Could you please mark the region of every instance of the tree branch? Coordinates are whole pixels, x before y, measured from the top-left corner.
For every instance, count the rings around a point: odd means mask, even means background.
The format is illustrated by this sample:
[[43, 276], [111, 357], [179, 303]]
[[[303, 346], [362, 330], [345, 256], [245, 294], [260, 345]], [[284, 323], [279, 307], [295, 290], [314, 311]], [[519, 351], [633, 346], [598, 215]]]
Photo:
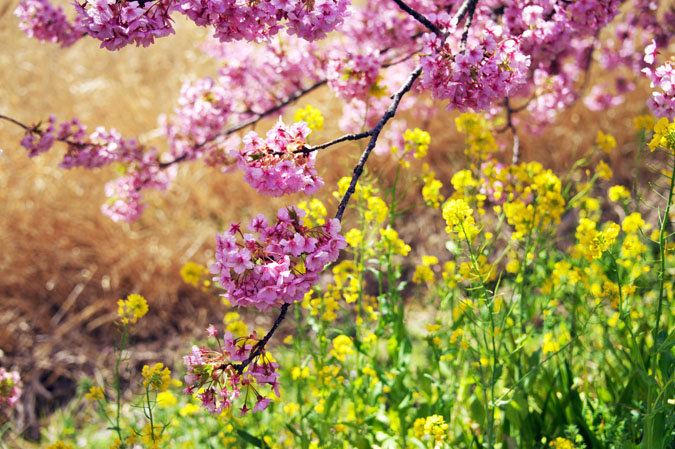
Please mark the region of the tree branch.
[[238, 364], [231, 365], [239, 374], [241, 374], [246, 367], [256, 358], [263, 353], [266, 345], [281, 323], [285, 318], [287, 312], [290, 306], [290, 303], [284, 303], [281, 307], [280, 315], [276, 319], [272, 327], [264, 337], [256, 343], [247, 359]]
[[14, 124], [22, 128], [26, 131], [31, 131], [32, 129], [26, 125], [10, 117], [0, 114], [0, 119], [2, 119]]
[[442, 36], [442, 33], [440, 29], [422, 14], [412, 8], [401, 0], [393, 0], [402, 10], [406, 12], [426, 27], [431, 31], [438, 36]]
[[371, 152], [375, 146], [380, 133], [386, 124], [395, 114], [398, 106], [403, 96], [411, 89], [414, 82], [420, 75], [423, 69], [419, 65], [409, 76], [406, 82], [393, 97], [393, 100], [386, 112], [375, 126], [368, 132], [371, 136], [367, 146], [354, 169], [352, 178], [349, 186], [338, 207], [335, 218], [341, 221], [345, 209], [351, 197], [355, 191], [357, 182], [363, 171], [364, 166]]

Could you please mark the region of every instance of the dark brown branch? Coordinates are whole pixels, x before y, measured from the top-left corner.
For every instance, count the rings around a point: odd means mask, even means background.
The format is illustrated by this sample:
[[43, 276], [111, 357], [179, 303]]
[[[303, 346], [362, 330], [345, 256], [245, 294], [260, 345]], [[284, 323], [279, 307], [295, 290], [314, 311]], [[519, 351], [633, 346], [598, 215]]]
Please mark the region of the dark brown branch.
[[266, 345], [281, 323], [285, 318], [287, 312], [290, 306], [290, 303], [284, 303], [281, 307], [280, 314], [275, 321], [273, 326], [268, 332], [253, 348], [248, 358], [239, 364], [232, 365], [232, 368], [236, 370], [240, 375], [244, 370], [252, 361], [263, 353]]
[[32, 131], [33, 129], [22, 123], [10, 117], [0, 114], [0, 119], [2, 119], [10, 122], [22, 128], [26, 131]]
[[305, 95], [326, 84], [328, 80], [324, 79], [324, 80], [319, 81], [309, 87], [294, 93], [280, 103], [269, 109], [258, 114], [253, 117], [218, 133], [203, 142], [196, 145], [195, 148], [197, 149], [218, 138], [219, 137], [226, 136], [238, 131], [248, 126], [253, 125], [267, 116], [276, 112]]
[[393, 100], [386, 112], [372, 130], [369, 131], [371, 137], [366, 148], [362, 154], [358, 162], [353, 171], [353, 175], [349, 186], [338, 207], [335, 218], [341, 221], [343, 214], [348, 203], [355, 190], [357, 182], [363, 171], [364, 166], [371, 152], [375, 146], [380, 133], [386, 124], [395, 114], [402, 97], [411, 89], [414, 82], [420, 75], [423, 69], [419, 65], [409, 76], [406, 82], [393, 97]]
[[426, 27], [431, 31], [438, 36], [442, 36], [442, 33], [440, 29], [422, 14], [412, 8], [401, 0], [393, 0], [401, 9], [410, 15]]
[[361, 133], [355, 134], [351, 134], [345, 135], [323, 144], [314, 146], [309, 146], [303, 149], [295, 151], [295, 153], [307, 153], [318, 150], [326, 148], [341, 142], [359, 140], [371, 136], [374, 130], [370, 130]]
[[455, 15], [453, 19], [458, 25], [465, 17], [469, 17], [468, 21], [471, 21], [477, 4], [478, 0], [465, 0]]
[[462, 35], [461, 40], [461, 47], [463, 51], [466, 46], [467, 41], [470, 28], [477, 4], [479, 0], [466, 0], [464, 2], [455, 16], [456, 22], [459, 24], [464, 17], [466, 17], [466, 21], [464, 26]]
[[506, 113], [506, 125], [502, 128], [496, 131], [499, 133], [502, 133], [510, 129], [512, 133], [514, 142], [513, 144], [512, 157], [512, 163], [513, 165], [517, 164], [519, 157], [519, 137], [514, 123], [513, 122], [513, 115], [524, 108], [522, 106], [517, 110], [512, 108], [510, 104], [510, 100], [508, 96], [504, 100], [504, 106]]
[[159, 163], [159, 168], [161, 169], [165, 169], [169, 167], [174, 164], [181, 162], [187, 158], [187, 153], [180, 155], [173, 160], [168, 162]]

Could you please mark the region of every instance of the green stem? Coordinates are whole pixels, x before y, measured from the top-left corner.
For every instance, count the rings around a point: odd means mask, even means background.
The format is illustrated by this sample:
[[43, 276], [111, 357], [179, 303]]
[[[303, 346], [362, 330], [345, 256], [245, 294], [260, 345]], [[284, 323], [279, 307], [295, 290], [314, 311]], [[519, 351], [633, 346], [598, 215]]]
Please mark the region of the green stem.
[[125, 349], [127, 341], [127, 323], [123, 323], [122, 336], [118, 356], [116, 360], [114, 377], [115, 376], [114, 384], [116, 392], [116, 408], [115, 429], [120, 440], [123, 441], [120, 424], [121, 400], [121, 382], [119, 370], [120, 365], [123, 353]]

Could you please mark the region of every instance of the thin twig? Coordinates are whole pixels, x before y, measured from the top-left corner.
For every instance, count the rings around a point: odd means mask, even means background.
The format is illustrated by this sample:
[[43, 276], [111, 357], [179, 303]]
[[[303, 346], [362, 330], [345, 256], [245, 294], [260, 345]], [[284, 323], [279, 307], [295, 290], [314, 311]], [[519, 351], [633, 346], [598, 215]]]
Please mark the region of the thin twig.
[[442, 36], [441, 30], [426, 17], [422, 14], [412, 8], [401, 0], [393, 0], [401, 9], [409, 14], [419, 22], [429, 29], [431, 31], [438, 36]]
[[32, 129], [26, 125], [10, 117], [0, 114], [0, 119], [2, 119], [10, 122], [22, 128], [26, 131], [31, 131]]
[[506, 130], [510, 129], [512, 133], [514, 142], [513, 144], [512, 157], [512, 164], [515, 165], [518, 163], [519, 155], [519, 137], [514, 123], [513, 122], [513, 116], [518, 110], [522, 110], [522, 107], [517, 110], [512, 108], [510, 104], [510, 100], [508, 96], [504, 100], [504, 106], [506, 113], [506, 125], [501, 129], [496, 131], [499, 133], [505, 132]]
[[462, 51], [465, 49], [467, 41], [470, 28], [478, 0], [465, 0], [455, 17], [457, 23], [461, 22], [461, 21], [466, 15], [466, 21], [464, 26], [462, 35], [461, 40], [461, 47]]

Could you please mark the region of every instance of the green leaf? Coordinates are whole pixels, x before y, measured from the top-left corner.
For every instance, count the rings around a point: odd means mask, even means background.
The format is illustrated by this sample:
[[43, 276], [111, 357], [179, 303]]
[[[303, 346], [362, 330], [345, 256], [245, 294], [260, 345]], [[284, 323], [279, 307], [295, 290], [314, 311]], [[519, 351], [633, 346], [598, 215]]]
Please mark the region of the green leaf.
[[267, 447], [267, 445], [260, 439], [250, 434], [244, 430], [242, 429], [236, 429], [237, 432], [240, 438], [256, 447], [263, 448], [263, 449]]

